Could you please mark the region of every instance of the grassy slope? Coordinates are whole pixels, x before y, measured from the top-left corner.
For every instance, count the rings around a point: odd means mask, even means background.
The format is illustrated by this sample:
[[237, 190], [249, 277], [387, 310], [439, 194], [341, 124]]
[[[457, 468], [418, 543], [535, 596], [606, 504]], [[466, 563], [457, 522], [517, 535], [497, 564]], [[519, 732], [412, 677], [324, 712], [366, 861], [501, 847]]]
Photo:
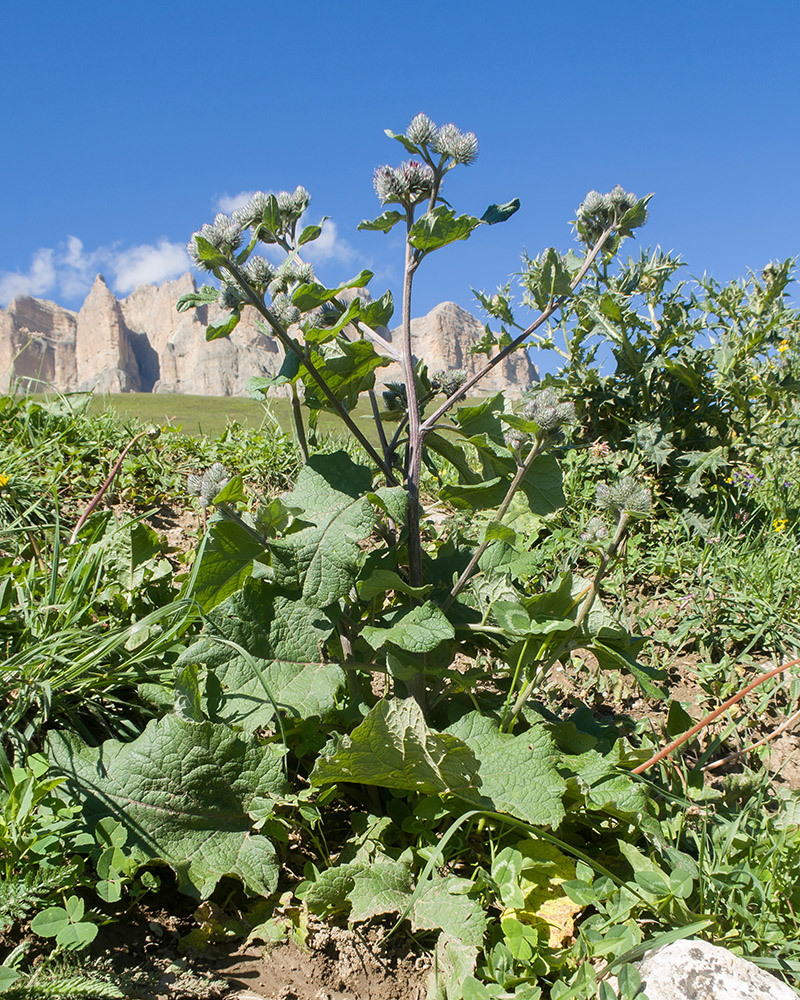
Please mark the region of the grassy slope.
[[[272, 399], [267, 406], [248, 398], [187, 395], [179, 394], [126, 393], [122, 394], [95, 394], [91, 404], [91, 411], [98, 412], [112, 408], [124, 418], [135, 417], [145, 422], [166, 423], [176, 426], [180, 425], [184, 434], [204, 434], [211, 438], [218, 437], [230, 421], [258, 428], [264, 421], [276, 420], [282, 428], [292, 431], [290, 400], [283, 398]], [[335, 415], [323, 412], [320, 416], [319, 427], [322, 432], [342, 433], [342, 424]], [[368, 408], [362, 406], [356, 410], [367, 436], [375, 440], [373, 421], [367, 416]]]

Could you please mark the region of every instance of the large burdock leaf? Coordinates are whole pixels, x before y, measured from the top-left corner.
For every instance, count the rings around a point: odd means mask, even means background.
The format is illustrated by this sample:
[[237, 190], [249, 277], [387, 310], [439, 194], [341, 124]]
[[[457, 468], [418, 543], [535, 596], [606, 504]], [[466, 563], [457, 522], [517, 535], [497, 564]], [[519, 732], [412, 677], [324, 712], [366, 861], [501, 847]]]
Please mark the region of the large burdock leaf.
[[327, 870], [309, 888], [303, 899], [312, 911], [321, 912], [340, 908], [349, 901], [351, 907], [350, 919], [355, 922], [364, 921], [378, 915], [407, 913], [413, 932], [438, 929], [472, 947], [481, 945], [486, 925], [486, 916], [480, 903], [469, 893], [474, 892], [474, 883], [470, 880], [449, 875], [443, 877], [436, 874], [415, 889], [414, 877], [407, 863], [380, 856], [374, 859], [353, 861]]
[[552, 741], [544, 728], [536, 726], [517, 736], [501, 732], [494, 721], [473, 711], [443, 732], [430, 731], [415, 700], [392, 699], [379, 702], [349, 736], [334, 737], [322, 752], [311, 775], [311, 784], [321, 786], [339, 781], [360, 783], [427, 794], [453, 795], [474, 808], [506, 813], [533, 825], [556, 827], [564, 817], [562, 798], [567, 786], [554, 767]]
[[127, 833], [127, 843], [138, 864], [160, 859], [175, 870], [181, 891], [198, 898], [208, 898], [222, 875], [238, 876], [249, 890], [267, 896], [277, 887], [278, 869], [274, 849], [264, 836], [253, 833], [249, 810], [266, 799], [281, 797], [288, 790], [281, 767], [282, 748], [239, 738], [228, 725], [189, 722], [172, 715], [151, 723], [135, 741], [126, 744], [111, 740], [93, 749], [71, 734], [52, 733], [49, 743], [53, 762], [68, 775], [70, 788], [84, 802], [84, 816], [90, 826], [109, 815], [121, 823]]
[[276, 583], [287, 590], [300, 591], [305, 602], [315, 607], [325, 607], [348, 593], [356, 578], [360, 553], [359, 543], [369, 537], [375, 522], [375, 509], [365, 495], [371, 490], [371, 472], [365, 467], [356, 465], [344, 451], [312, 456], [300, 474], [294, 491], [283, 498], [288, 505], [300, 510], [302, 521], [308, 525], [271, 544], [272, 560]]
[[[249, 579], [242, 590], [227, 599], [210, 615], [209, 635], [203, 635], [181, 655], [177, 665], [203, 664], [215, 672], [223, 693], [215, 716], [251, 731], [267, 724], [274, 716], [276, 707], [300, 718], [323, 715], [334, 706], [336, 695], [344, 682], [344, 673], [338, 665], [327, 661], [323, 645], [333, 630], [333, 622], [325, 613], [302, 600], [294, 600], [263, 579]], [[216, 642], [212, 635], [222, 636], [228, 643]]]
[[419, 705], [412, 699], [392, 699], [379, 702], [349, 736], [335, 737], [322, 752], [311, 775], [311, 783], [318, 786], [342, 781], [373, 785], [428, 794], [467, 793], [477, 779], [477, 762], [472, 752], [462, 740], [446, 733], [437, 733], [428, 729]]
[[479, 762], [480, 787], [470, 789], [464, 797], [476, 803], [513, 816], [535, 825], [555, 828], [564, 816], [562, 798], [567, 786], [553, 764], [553, 745], [544, 727], [536, 726], [517, 736], [501, 732], [494, 721], [473, 711], [446, 730], [461, 740], [471, 749]]
[[375, 650], [382, 648], [386, 642], [391, 642], [405, 650], [419, 653], [432, 651], [443, 641], [454, 637], [454, 628], [447, 618], [436, 605], [429, 601], [408, 611], [402, 611], [392, 618], [391, 626], [385, 629], [366, 625], [361, 633], [366, 642]]

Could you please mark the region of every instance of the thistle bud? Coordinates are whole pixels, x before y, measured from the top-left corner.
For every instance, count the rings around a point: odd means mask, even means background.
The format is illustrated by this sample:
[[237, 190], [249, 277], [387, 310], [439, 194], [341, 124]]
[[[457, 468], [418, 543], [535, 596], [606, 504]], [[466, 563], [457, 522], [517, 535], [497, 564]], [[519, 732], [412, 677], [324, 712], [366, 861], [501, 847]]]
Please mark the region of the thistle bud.
[[431, 379], [431, 387], [436, 391], [441, 392], [444, 396], [449, 397], [459, 389], [465, 383], [467, 376], [466, 370], [461, 369], [456, 369], [449, 371], [438, 371], [432, 374]]
[[522, 416], [535, 422], [543, 432], [552, 433], [557, 431], [564, 426], [575, 423], [576, 418], [574, 404], [570, 402], [564, 402], [560, 400], [557, 392], [550, 388], [536, 390], [522, 408]]
[[609, 532], [607, 527], [602, 518], [595, 516], [590, 519], [580, 537], [583, 540], [590, 543], [594, 543], [602, 541], [609, 537]]
[[652, 499], [648, 489], [629, 477], [625, 477], [615, 484], [599, 484], [596, 493], [596, 501], [599, 508], [608, 510], [617, 517], [624, 512], [630, 516], [643, 517], [650, 514], [652, 506]]

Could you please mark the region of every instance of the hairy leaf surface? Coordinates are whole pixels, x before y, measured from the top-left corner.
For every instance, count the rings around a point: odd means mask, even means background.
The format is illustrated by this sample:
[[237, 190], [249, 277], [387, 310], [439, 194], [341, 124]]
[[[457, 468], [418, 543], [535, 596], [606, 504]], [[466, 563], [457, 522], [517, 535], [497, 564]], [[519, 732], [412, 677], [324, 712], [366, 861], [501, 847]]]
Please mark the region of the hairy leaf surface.
[[212, 613], [210, 631], [236, 644], [249, 654], [249, 658], [236, 649], [203, 635], [180, 656], [178, 665], [201, 663], [213, 670], [224, 692], [216, 716], [251, 731], [267, 724], [275, 715], [273, 704], [299, 718], [324, 715], [334, 706], [336, 695], [344, 681], [344, 673], [338, 665], [327, 661], [323, 651], [325, 641], [333, 631], [334, 624], [328, 615], [301, 599], [297, 600], [283, 594], [273, 585], [263, 580], [250, 579], [243, 589], [226, 600]]
[[447, 730], [458, 737], [473, 751], [480, 764], [480, 787], [472, 789], [463, 797], [499, 812], [504, 812], [535, 825], [556, 827], [565, 815], [562, 800], [566, 785], [553, 764], [554, 749], [548, 734], [543, 726], [536, 726], [517, 736], [500, 732], [494, 721], [473, 711]]
[[312, 784], [320, 786], [340, 781], [354, 782], [428, 794], [467, 793], [476, 780], [477, 762], [472, 752], [460, 738], [444, 733], [436, 733], [428, 729], [419, 706], [413, 699], [380, 701], [350, 735], [335, 737], [322, 752], [311, 775]]
[[189, 722], [172, 715], [151, 723], [132, 744], [109, 740], [97, 748], [89, 747], [72, 734], [52, 733], [49, 747], [54, 763], [69, 776], [68, 786], [84, 801], [84, 816], [90, 826], [109, 816], [119, 821], [127, 833], [129, 850], [139, 864], [161, 859], [176, 871], [180, 890], [201, 899], [210, 895], [222, 875], [238, 876], [251, 891], [268, 896], [277, 884], [278, 866], [271, 843], [263, 836], [252, 833], [248, 812], [255, 799], [280, 797], [288, 789], [281, 768], [282, 748], [243, 740], [227, 725]]
[[276, 583], [287, 590], [299, 591], [305, 601], [313, 607], [325, 607], [347, 594], [355, 581], [361, 551], [358, 543], [368, 537], [375, 523], [375, 509], [365, 496], [371, 485], [370, 469], [355, 464], [344, 451], [312, 456], [300, 474], [294, 491], [283, 498], [287, 503], [302, 512], [302, 519], [309, 525], [271, 544]]

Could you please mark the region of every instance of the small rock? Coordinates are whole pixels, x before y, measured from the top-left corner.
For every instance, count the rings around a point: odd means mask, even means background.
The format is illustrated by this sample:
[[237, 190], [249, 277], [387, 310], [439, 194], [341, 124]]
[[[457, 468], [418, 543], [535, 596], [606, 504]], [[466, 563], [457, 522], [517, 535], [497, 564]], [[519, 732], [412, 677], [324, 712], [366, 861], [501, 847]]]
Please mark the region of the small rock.
[[797, 1000], [798, 994], [789, 987], [751, 962], [733, 954], [724, 948], [713, 945], [701, 940], [681, 940], [646, 953], [638, 968], [648, 1000]]

